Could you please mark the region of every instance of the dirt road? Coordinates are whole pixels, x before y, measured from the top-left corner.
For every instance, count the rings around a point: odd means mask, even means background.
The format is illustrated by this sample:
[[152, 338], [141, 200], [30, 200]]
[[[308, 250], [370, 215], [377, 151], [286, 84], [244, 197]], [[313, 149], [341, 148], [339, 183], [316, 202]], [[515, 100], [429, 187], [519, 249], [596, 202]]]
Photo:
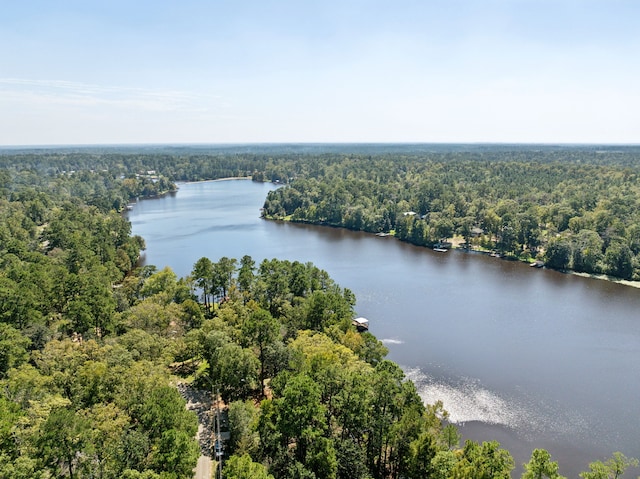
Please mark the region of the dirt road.
[[187, 402], [186, 406], [188, 410], [196, 412], [198, 419], [198, 427], [197, 438], [199, 442], [201, 453], [194, 471], [194, 479], [213, 479], [214, 463], [211, 457], [211, 450], [212, 424], [211, 417], [209, 413], [211, 408], [211, 396], [209, 392], [194, 389], [183, 383], [179, 383], [178, 389]]

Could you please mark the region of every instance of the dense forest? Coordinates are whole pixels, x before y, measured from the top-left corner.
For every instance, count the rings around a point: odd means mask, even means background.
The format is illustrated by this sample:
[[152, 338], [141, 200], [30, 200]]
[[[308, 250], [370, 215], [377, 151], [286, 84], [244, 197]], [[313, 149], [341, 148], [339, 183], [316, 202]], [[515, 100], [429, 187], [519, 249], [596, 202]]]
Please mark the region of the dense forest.
[[[510, 153], [509, 148], [386, 153], [374, 158], [366, 151], [299, 151], [291, 149], [201, 151], [162, 149], [155, 151], [78, 150], [3, 151], [0, 163], [0, 479], [95, 478], [156, 479], [190, 478], [199, 452], [196, 415], [186, 409], [179, 385], [211, 391], [216, 385], [227, 407], [231, 437], [225, 449], [224, 478], [509, 478], [514, 467], [513, 457], [496, 442], [461, 441], [441, 404], [425, 405], [398, 365], [385, 359], [386, 349], [372, 334], [357, 331], [352, 323], [356, 297], [315, 265], [271, 259], [256, 264], [251, 257], [197, 260], [187, 278], [178, 278], [171, 269], [137, 264], [145, 240], [131, 235], [130, 223], [120, 214], [130, 201], [175, 190], [175, 181], [240, 176], [289, 183], [266, 199], [265, 211], [268, 215], [378, 232], [395, 230], [396, 237], [428, 244], [465, 233], [462, 220], [486, 232], [473, 240], [517, 256], [542, 254], [552, 263], [554, 247], [567, 246], [568, 263], [555, 266], [579, 268], [576, 258], [592, 258], [597, 269], [624, 278], [637, 274], [637, 170], [634, 152], [556, 149]], [[584, 479], [614, 478], [638, 462], [615, 452], [610, 459], [585, 465]], [[523, 478], [559, 478], [559, 466], [544, 449], [535, 449], [524, 469]], [[632, 271], [614, 270], [614, 252], [627, 248]], [[579, 255], [576, 247], [580, 238], [594, 242]], [[448, 221], [433, 237], [432, 228]], [[504, 238], [513, 227], [511, 243]]]
[[637, 153], [611, 155], [604, 152], [561, 151], [543, 152], [518, 151], [511, 154], [496, 152], [492, 154], [447, 154], [399, 157], [367, 157], [354, 155], [314, 162], [297, 174], [289, 186], [270, 193], [264, 205], [264, 215], [269, 218], [328, 225], [377, 233], [391, 233], [401, 240], [424, 246], [450, 245], [454, 236], [462, 247], [492, 251], [502, 256], [528, 261], [539, 260], [554, 269], [606, 275], [628, 280], [640, 280], [640, 165]]

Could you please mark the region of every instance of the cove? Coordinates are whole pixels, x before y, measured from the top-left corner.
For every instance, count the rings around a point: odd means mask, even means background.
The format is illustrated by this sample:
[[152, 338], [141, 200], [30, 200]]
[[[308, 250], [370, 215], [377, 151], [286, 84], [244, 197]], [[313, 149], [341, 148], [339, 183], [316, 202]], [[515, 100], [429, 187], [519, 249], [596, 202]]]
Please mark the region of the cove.
[[136, 203], [128, 215], [134, 233], [146, 239], [145, 263], [170, 267], [181, 277], [189, 274], [195, 262], [204, 255], [215, 261], [222, 256], [240, 258], [247, 253], [258, 263], [265, 257], [311, 262], [328, 272], [341, 286], [350, 288], [357, 296], [357, 314], [369, 318], [371, 330], [390, 350], [389, 358], [401, 365], [427, 403], [440, 399], [465, 437], [481, 441], [497, 440], [513, 454], [517, 467], [528, 460], [533, 447], [547, 448], [565, 476], [574, 477], [591, 462], [621, 450], [626, 456], [640, 457], [640, 290], [623, 285], [546, 270], [463, 251], [439, 253], [388, 238], [333, 228], [260, 220], [260, 209], [268, 191], [277, 186], [241, 180], [181, 184], [177, 193]]

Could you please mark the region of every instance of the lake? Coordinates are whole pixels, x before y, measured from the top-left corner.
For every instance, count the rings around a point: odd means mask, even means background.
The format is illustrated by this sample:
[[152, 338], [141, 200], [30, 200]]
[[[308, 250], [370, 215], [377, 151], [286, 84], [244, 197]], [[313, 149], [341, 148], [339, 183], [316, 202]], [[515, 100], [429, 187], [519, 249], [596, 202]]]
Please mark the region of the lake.
[[260, 210], [268, 191], [277, 186], [241, 180], [181, 184], [178, 193], [136, 203], [128, 215], [134, 232], [146, 240], [145, 262], [161, 268], [168, 265], [180, 276], [187, 276], [198, 259], [205, 256], [216, 262], [222, 255], [238, 259], [247, 253], [258, 263], [267, 257], [311, 262], [328, 272], [341, 286], [350, 288], [357, 296], [357, 314], [369, 318], [371, 331], [389, 347], [389, 358], [401, 365], [427, 403], [441, 399], [466, 439], [497, 440], [513, 454], [519, 472], [535, 447], [547, 448], [560, 464], [560, 473], [573, 478], [592, 461], [607, 458], [615, 451], [640, 458], [640, 289], [595, 279], [528, 267], [524, 264], [461, 251], [441, 253], [373, 235], [339, 229], [260, 220]]

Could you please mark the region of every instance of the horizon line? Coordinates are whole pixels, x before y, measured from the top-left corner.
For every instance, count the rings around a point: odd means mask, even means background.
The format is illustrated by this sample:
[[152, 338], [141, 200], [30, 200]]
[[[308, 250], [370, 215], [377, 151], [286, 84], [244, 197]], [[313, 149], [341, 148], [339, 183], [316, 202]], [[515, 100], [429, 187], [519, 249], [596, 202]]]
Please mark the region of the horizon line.
[[104, 147], [108, 148], [125, 147], [215, 147], [244, 146], [276, 146], [283, 145], [306, 146], [312, 145], [317, 146], [343, 145], [347, 146], [370, 145], [391, 146], [436, 145], [440, 146], [453, 145], [486, 146], [570, 146], [574, 147], [585, 146], [620, 146], [624, 147], [635, 146], [640, 146], [640, 142], [565, 142], [535, 141], [526, 142], [522, 141], [276, 141], [272, 142], [260, 141], [249, 141], [245, 142], [157, 142], [105, 143], [66, 143], [44, 144], [0, 144], [0, 149], [4, 149], [87, 148]]

